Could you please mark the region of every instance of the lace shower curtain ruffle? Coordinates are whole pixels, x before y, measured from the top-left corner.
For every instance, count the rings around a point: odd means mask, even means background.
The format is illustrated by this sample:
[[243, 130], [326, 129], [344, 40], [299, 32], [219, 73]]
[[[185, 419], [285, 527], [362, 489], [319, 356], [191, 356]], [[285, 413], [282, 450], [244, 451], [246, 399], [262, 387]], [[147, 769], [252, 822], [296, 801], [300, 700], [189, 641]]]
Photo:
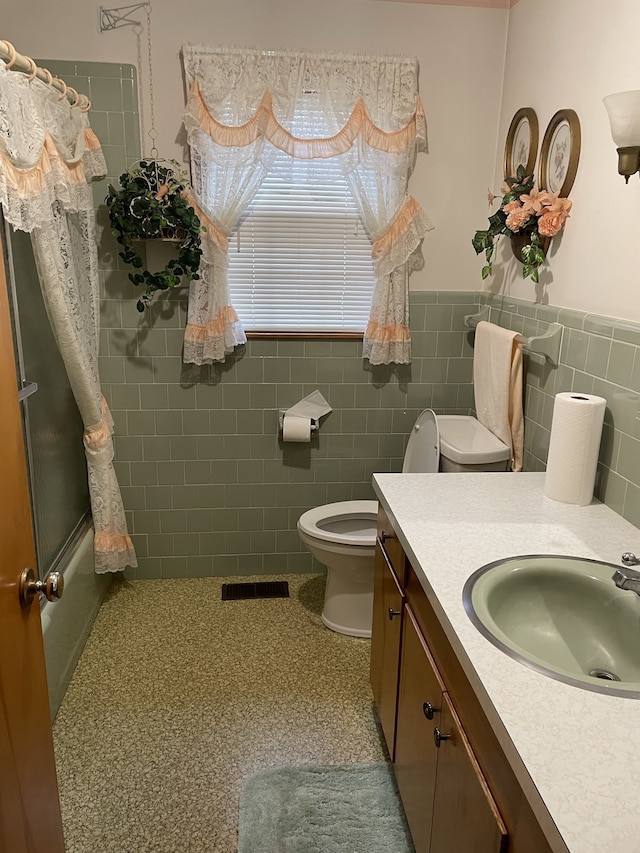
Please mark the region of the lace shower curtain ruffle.
[[106, 165], [99, 141], [90, 127], [86, 115], [70, 105], [66, 99], [61, 101], [46, 85], [37, 80], [29, 81], [21, 74], [8, 70], [0, 63], [0, 200], [5, 218], [14, 228], [28, 232], [45, 224], [50, 218], [51, 206], [58, 200], [68, 211], [93, 210], [92, 194], [86, 192], [87, 181], [106, 174]]
[[87, 117], [37, 79], [32, 81], [0, 64], [0, 200], [5, 218], [15, 229], [30, 232], [44, 303], [85, 428], [84, 441], [95, 536], [95, 571], [110, 572], [137, 565], [134, 548], [128, 534], [122, 500], [113, 465], [113, 422], [101, 392], [98, 372], [99, 300], [95, 222], [90, 178], [106, 174], [106, 166], [99, 141], [89, 126]]
[[[208, 362], [207, 352], [223, 357], [241, 329], [230, 302], [226, 279], [227, 241], [275, 160], [275, 149], [297, 159], [338, 158], [370, 239], [376, 276], [370, 321], [364, 336], [364, 354], [374, 364], [410, 362], [410, 336], [408, 316], [408, 269], [417, 266], [422, 238], [432, 226], [416, 200], [407, 195], [407, 184], [417, 152], [426, 150], [426, 122], [417, 89], [417, 61], [403, 58], [330, 55], [287, 51], [263, 53], [252, 49], [210, 48], [200, 45], [183, 47], [183, 60], [190, 93], [184, 115], [191, 155], [195, 202], [212, 228], [204, 234], [204, 245], [215, 243], [204, 256], [201, 281], [191, 283], [189, 317], [185, 339], [185, 361]], [[317, 98], [321, 116], [313, 139], [296, 133], [296, 107], [311, 94]]]

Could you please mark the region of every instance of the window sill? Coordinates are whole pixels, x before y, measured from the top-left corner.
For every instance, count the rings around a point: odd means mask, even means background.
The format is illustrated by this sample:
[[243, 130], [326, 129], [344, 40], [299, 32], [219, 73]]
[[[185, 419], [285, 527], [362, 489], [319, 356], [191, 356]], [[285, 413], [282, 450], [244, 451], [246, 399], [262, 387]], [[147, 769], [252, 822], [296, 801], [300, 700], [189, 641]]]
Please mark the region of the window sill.
[[312, 340], [316, 339], [343, 340], [353, 340], [362, 341], [364, 332], [312, 332], [314, 331], [302, 332], [266, 331], [251, 331], [245, 330], [246, 337], [249, 339], [274, 338], [279, 339], [303, 339]]

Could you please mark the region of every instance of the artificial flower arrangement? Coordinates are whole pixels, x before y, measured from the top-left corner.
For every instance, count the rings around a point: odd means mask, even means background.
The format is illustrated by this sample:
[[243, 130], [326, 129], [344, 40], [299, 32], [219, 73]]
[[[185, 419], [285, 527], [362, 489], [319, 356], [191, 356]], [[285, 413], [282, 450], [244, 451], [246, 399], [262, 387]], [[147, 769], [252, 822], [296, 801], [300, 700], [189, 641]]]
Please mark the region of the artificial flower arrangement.
[[[523, 277], [530, 277], [536, 283], [539, 279], [538, 269], [545, 261], [549, 240], [561, 230], [570, 213], [572, 202], [556, 193], [534, 189], [534, 176], [526, 176], [524, 166], [519, 166], [515, 177], [507, 177], [501, 188], [503, 194], [499, 209], [489, 217], [489, 228], [475, 232], [472, 243], [477, 255], [484, 251], [487, 263], [482, 269], [482, 278], [486, 279], [492, 272], [497, 238], [503, 234], [512, 236], [519, 235], [526, 241], [521, 249], [521, 256], [523, 264]], [[498, 197], [489, 192], [488, 199], [490, 207]]]

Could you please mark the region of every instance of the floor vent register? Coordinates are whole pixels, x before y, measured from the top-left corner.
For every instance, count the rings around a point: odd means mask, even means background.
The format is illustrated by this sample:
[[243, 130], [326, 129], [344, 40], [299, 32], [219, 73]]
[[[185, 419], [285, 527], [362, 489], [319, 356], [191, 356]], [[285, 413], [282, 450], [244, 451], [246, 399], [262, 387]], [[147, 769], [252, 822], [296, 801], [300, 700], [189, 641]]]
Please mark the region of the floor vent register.
[[289, 589], [287, 581], [272, 581], [270, 582], [256, 582], [226, 583], [222, 585], [222, 601], [275, 598], [289, 598]]

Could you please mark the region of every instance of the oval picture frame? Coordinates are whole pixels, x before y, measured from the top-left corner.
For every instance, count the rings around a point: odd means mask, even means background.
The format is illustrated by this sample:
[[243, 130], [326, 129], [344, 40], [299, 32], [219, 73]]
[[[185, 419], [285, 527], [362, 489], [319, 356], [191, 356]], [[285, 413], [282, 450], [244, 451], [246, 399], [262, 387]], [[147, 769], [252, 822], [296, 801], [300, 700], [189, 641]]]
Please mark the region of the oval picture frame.
[[504, 157], [504, 177], [515, 177], [519, 165], [524, 166], [526, 175], [532, 175], [534, 168], [537, 154], [539, 127], [536, 112], [531, 108], [525, 107], [518, 110], [513, 117], [509, 127], [506, 139]]
[[555, 113], [548, 125], [542, 142], [538, 172], [538, 188], [553, 193], [559, 193], [560, 197], [567, 198], [574, 182], [578, 167], [581, 145], [581, 130], [580, 123], [577, 113], [571, 109], [562, 109]]

